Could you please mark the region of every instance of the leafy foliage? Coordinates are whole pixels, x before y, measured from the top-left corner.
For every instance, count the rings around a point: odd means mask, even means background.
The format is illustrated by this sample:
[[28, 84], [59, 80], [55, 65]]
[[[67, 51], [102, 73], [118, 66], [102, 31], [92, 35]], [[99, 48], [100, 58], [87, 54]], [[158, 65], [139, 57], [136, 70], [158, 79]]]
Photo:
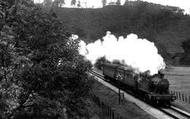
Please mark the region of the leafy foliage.
[[1, 118], [10, 118], [17, 119], [24, 118], [47, 119], [71, 118], [76, 119], [89, 117], [85, 100], [87, 100], [88, 95], [91, 85], [85, 72], [91, 68], [89, 62], [83, 60], [83, 57], [78, 54], [78, 40], [73, 40], [61, 22], [57, 18], [52, 16], [52, 14], [43, 12], [40, 6], [35, 5], [29, 0], [18, 0], [12, 1], [2, 0], [0, 5], [4, 6], [1, 10], [2, 16], [1, 14], [2, 19], [0, 22], [1, 26], [0, 45], [0, 87], [0, 104], [1, 110], [0, 114]]
[[107, 4], [107, 0], [102, 0], [103, 7], [104, 6]]
[[119, 0], [117, 0], [116, 5], [121, 5], [121, 1]]
[[190, 39], [187, 40], [182, 43], [182, 47], [184, 48], [185, 52], [181, 59], [180, 60], [181, 64], [186, 64], [190, 65]]
[[71, 5], [76, 5], [76, 0], [71, 0]]
[[65, 5], [65, 0], [54, 0], [54, 2], [53, 2], [55, 7], [61, 7], [64, 3]]
[[65, 0], [52, 0], [54, 1], [50, 0], [44, 0], [43, 2], [43, 6], [48, 7], [46, 8], [59, 7], [63, 7], [61, 6], [65, 4]]
[[44, 0], [43, 2], [44, 6], [49, 7], [51, 7], [53, 3], [53, 1], [51, 0]]

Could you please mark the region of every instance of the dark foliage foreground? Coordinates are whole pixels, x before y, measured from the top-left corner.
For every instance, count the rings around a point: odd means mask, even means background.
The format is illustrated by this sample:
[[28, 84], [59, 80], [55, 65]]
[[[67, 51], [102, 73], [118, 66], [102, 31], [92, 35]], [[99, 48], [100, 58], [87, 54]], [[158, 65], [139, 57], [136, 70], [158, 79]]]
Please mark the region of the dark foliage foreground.
[[0, 118], [6, 119], [10, 118], [15, 119], [61, 119], [70, 118], [74, 119], [87, 118], [90, 116], [87, 109], [86, 100], [91, 86], [89, 81], [85, 72], [90, 68], [90, 64], [83, 60], [83, 57], [78, 54], [78, 41], [69, 38], [70, 34], [66, 30], [61, 22], [59, 21], [49, 13], [42, 12], [41, 7], [34, 5], [32, 1], [28, 0], [1, 0], [0, 3]]

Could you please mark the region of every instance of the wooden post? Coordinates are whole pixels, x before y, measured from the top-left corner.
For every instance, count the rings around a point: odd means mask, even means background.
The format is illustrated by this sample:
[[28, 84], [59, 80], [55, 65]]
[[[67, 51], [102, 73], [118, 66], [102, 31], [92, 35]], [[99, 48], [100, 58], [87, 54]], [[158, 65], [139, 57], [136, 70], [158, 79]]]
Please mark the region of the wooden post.
[[180, 92], [178, 92], [178, 100], [180, 97]]
[[119, 119], [119, 114], [117, 113], [116, 119]]
[[110, 111], [110, 119], [114, 119], [112, 117], [112, 108]]
[[184, 101], [184, 94], [182, 92], [182, 101]]
[[106, 118], [108, 115], [108, 107], [109, 106], [105, 105], [105, 110]]
[[109, 106], [107, 106], [107, 118], [109, 118]]
[[186, 93], [185, 98], [186, 101], [184, 102], [188, 103], [188, 97]]
[[124, 103], [124, 93], [122, 91], [122, 103]]
[[183, 101], [183, 95], [180, 91], [181, 97], [181, 101]]
[[175, 95], [177, 99], [177, 96], [175, 92], [176, 91], [173, 91], [174, 95], [174, 97]]
[[174, 94], [178, 100], [178, 94], [175, 90]]
[[121, 100], [120, 91], [120, 87], [119, 89], [119, 106], [120, 104]]
[[112, 113], [112, 119], [114, 119], [115, 115], [113, 110]]
[[185, 94], [183, 92], [183, 100], [185, 103]]
[[109, 117], [108, 115], [109, 119], [111, 119], [111, 108], [109, 106]]

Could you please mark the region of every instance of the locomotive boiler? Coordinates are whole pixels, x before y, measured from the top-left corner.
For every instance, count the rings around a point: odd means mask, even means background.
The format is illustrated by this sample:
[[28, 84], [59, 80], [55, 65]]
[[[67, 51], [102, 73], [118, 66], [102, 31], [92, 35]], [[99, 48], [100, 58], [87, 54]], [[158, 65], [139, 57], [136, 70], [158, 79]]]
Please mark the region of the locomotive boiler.
[[103, 75], [104, 75], [106, 79], [114, 80], [119, 82], [123, 84], [129, 89], [131, 90], [136, 94], [146, 100], [156, 103], [160, 104], [171, 105], [169, 104], [177, 98], [172, 94], [169, 93], [169, 81], [166, 79], [165, 79], [163, 74], [159, 73], [155, 75], [151, 76], [150, 76], [148, 71], [144, 73], [135, 73], [134, 69], [133, 69], [130, 67], [128, 67], [116, 64], [104, 64], [103, 67]]

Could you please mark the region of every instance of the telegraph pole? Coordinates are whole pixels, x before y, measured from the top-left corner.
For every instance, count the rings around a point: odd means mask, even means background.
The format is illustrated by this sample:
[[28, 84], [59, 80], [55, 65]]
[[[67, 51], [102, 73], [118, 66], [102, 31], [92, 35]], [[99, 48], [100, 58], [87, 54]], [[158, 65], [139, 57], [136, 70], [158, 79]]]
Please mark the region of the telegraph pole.
[[118, 73], [116, 77], [116, 81], [117, 80], [119, 85], [118, 89], [118, 93], [119, 101], [118, 99], [119, 102], [119, 106], [121, 103], [121, 95], [120, 86], [120, 82], [122, 79], [121, 75]]

